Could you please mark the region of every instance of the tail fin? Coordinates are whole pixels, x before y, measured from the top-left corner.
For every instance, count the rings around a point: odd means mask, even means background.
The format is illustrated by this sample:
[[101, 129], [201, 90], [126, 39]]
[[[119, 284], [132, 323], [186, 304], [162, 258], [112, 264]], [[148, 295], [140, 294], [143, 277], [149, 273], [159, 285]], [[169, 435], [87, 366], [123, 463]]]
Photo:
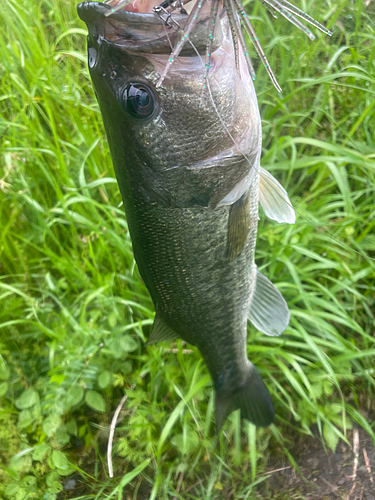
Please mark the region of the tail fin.
[[217, 432], [219, 432], [228, 415], [233, 411], [240, 408], [241, 412], [241, 417], [248, 420], [257, 426], [262, 427], [266, 427], [274, 421], [275, 414], [270, 394], [263, 380], [253, 364], [249, 360], [249, 370], [246, 382], [237, 388], [233, 388], [232, 394], [228, 395], [228, 391], [216, 391], [215, 396], [215, 415]]

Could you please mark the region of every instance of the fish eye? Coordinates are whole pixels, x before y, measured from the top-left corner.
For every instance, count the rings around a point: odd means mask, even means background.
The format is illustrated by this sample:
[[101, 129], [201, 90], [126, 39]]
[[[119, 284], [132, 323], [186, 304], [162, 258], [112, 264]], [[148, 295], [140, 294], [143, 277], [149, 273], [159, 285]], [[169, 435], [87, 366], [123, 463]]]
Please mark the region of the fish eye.
[[151, 116], [154, 111], [155, 107], [155, 98], [154, 94], [150, 88], [143, 84], [131, 84], [126, 91], [127, 108], [128, 112], [134, 116], [142, 118], [146, 118]]

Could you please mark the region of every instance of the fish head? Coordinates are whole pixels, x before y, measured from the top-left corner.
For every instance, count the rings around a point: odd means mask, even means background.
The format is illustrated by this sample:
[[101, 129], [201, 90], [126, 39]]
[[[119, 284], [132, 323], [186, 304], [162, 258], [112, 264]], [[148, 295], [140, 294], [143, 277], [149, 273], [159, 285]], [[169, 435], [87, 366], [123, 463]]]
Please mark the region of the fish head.
[[[224, 8], [219, 13], [213, 38], [210, 68], [204, 106], [201, 102], [208, 25], [210, 21], [209, 10], [201, 13], [200, 18], [179, 56], [171, 66], [162, 84], [158, 86], [159, 78], [170, 58], [171, 48], [182, 39], [188, 15], [173, 14], [173, 21], [179, 26], [178, 30], [170, 29], [151, 11], [156, 2], [152, 0], [138, 0], [138, 9], [132, 4], [109, 15], [111, 5], [98, 2], [85, 2], [78, 5], [78, 14], [88, 27], [88, 66], [102, 114], [117, 177], [123, 197], [132, 190], [134, 196], [147, 196], [152, 200], [180, 205], [188, 202], [176, 194], [184, 184], [181, 179], [194, 170], [195, 181], [201, 168], [207, 172], [194, 187], [204, 192], [203, 204], [216, 203], [247, 175], [250, 168], [259, 163], [261, 144], [261, 125], [253, 83], [248, 73], [242, 51], [239, 55], [240, 67], [236, 69], [236, 59], [228, 21]], [[223, 165], [225, 172], [218, 172], [214, 167]], [[218, 177], [222, 179], [221, 184], [217, 184]]]

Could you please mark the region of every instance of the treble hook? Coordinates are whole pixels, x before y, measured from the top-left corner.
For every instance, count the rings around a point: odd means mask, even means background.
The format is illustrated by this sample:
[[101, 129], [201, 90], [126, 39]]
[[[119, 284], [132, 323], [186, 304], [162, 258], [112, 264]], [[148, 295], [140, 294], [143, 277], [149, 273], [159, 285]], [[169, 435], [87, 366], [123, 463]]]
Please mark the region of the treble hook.
[[172, 18], [172, 14], [167, 11], [162, 5], [158, 5], [153, 8], [153, 12], [159, 17], [164, 24], [170, 28], [172, 28], [176, 31], [180, 31], [180, 26], [179, 24], [176, 20]]

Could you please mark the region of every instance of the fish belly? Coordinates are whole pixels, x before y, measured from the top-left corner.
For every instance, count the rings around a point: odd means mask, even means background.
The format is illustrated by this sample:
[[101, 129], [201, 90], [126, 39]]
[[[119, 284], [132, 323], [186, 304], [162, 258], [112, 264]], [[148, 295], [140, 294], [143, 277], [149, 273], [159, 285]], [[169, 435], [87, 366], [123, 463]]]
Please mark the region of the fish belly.
[[247, 363], [246, 348], [247, 319], [249, 311], [251, 294], [255, 284], [256, 270], [254, 255], [258, 217], [258, 189], [259, 177], [256, 177], [250, 189], [250, 201], [251, 225], [240, 254], [232, 262], [228, 257], [228, 224], [230, 207], [224, 206], [217, 209], [203, 208], [166, 208], [141, 200], [135, 203], [128, 212], [128, 221], [133, 243], [134, 253], [142, 276], [153, 300], [157, 314], [179, 337], [197, 346], [202, 354], [214, 380], [224, 368], [230, 366], [232, 373], [238, 380], [231, 383], [241, 383]]

